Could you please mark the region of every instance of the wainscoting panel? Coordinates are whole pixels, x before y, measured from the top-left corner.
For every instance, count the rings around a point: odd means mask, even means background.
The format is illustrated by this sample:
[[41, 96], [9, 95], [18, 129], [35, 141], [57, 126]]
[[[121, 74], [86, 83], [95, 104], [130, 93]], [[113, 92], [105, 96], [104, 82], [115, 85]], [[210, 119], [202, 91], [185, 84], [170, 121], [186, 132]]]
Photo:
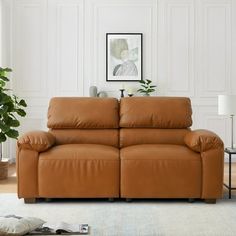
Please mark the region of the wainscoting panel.
[[52, 92], [56, 96], [83, 96], [83, 67], [84, 63], [83, 58], [83, 54], [84, 50], [83, 45], [83, 39], [84, 35], [83, 28], [84, 23], [83, 14], [83, 1], [79, 0], [70, 0], [66, 1], [60, 0], [48, 0], [49, 6], [48, 12], [49, 20], [48, 26], [49, 38], [49, 45], [48, 50], [50, 70], [50, 77], [54, 85], [51, 86]]
[[28, 97], [36, 97], [38, 98], [47, 96], [47, 43], [46, 45], [47, 39], [47, 0], [19, 0], [15, 2], [13, 12], [13, 35], [12, 33], [13, 41], [12, 60], [14, 72], [14, 78], [13, 87], [19, 96]]
[[190, 96], [194, 96], [194, 89], [193, 85], [194, 79], [194, 69], [193, 65], [194, 61], [194, 8], [193, 1], [168, 1], [166, 5], [166, 25], [167, 51], [168, 57], [167, 64], [168, 62], [167, 72], [168, 94], [173, 95]]
[[[157, 83], [157, 14], [157, 1], [153, 0], [140, 0], [136, 1], [130, 0], [123, 1], [117, 0], [93, 0], [89, 1], [85, 1], [86, 7], [86, 25], [88, 26], [86, 32], [87, 43], [86, 48], [86, 65], [87, 79], [87, 87], [89, 83], [98, 86], [101, 90], [105, 90], [111, 96], [119, 96], [119, 88], [121, 87], [121, 83], [117, 82], [106, 82], [106, 46], [105, 41], [106, 37], [106, 33], [143, 33], [143, 72], [144, 78], [152, 79], [154, 83]], [[128, 83], [125, 83], [126, 88], [131, 87], [137, 87], [139, 83], [135, 82]], [[88, 86], [85, 90], [85, 95], [88, 94]]]
[[204, 97], [214, 97], [218, 94], [226, 94], [230, 92], [231, 78], [231, 63], [232, 65], [231, 56], [232, 51], [231, 44], [231, 36], [232, 32], [231, 19], [231, 10], [232, 8], [230, 0], [225, 0], [219, 1], [202, 1], [201, 6], [201, 12], [199, 21], [202, 25], [202, 30], [201, 34], [202, 40], [202, 49], [201, 47], [202, 55], [201, 61], [202, 65], [201, 68], [202, 72], [201, 89], [200, 94]]
[[[236, 1], [232, 0], [1, 0], [4, 26], [3, 55], [2, 62], [14, 70], [12, 77], [12, 87], [15, 93], [21, 97], [25, 98], [29, 106], [27, 110], [27, 118], [22, 120], [21, 133], [33, 129], [42, 129], [46, 130], [47, 110], [49, 99], [54, 96], [87, 96], [89, 92], [89, 86], [96, 85], [99, 91], [106, 91], [109, 96], [119, 97], [119, 90], [123, 82], [106, 82], [106, 33], [143, 33], [143, 78], [152, 80], [157, 86], [157, 91], [152, 95], [163, 96], [187, 96], [192, 99], [194, 128], [205, 128], [215, 131], [225, 141], [226, 147], [230, 142], [230, 118], [217, 115], [217, 94], [225, 94], [236, 93], [236, 40], [236, 6]], [[8, 156], [14, 157], [15, 141], [11, 141], [3, 146]], [[136, 88], [140, 85], [136, 82], [125, 82], [124, 87], [129, 88]]]

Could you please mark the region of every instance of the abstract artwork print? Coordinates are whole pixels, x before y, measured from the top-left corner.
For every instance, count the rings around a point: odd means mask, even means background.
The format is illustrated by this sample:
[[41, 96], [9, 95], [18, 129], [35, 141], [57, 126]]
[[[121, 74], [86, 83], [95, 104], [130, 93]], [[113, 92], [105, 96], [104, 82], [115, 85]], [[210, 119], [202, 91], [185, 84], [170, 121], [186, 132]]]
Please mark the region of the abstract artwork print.
[[106, 67], [107, 65], [106, 72], [106, 81], [140, 81], [142, 78], [142, 33], [107, 33], [106, 38]]

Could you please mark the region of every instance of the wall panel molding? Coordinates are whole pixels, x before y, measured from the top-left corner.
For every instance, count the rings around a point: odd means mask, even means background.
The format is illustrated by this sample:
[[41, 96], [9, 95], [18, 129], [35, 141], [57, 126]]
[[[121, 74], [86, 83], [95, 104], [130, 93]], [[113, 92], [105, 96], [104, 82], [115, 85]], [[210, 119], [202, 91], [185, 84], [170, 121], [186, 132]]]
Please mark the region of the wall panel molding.
[[15, 82], [13, 86], [19, 96], [28, 97], [37, 97], [39, 98], [47, 96], [47, 43], [47, 0], [18, 0], [14, 2], [13, 27], [13, 65]]
[[84, 67], [84, 46], [83, 42], [84, 38], [84, 31], [83, 0], [70, 0], [66, 1], [60, 0], [49, 0], [49, 30], [50, 34], [49, 41], [49, 50], [48, 54], [50, 59], [49, 65], [55, 70], [49, 74], [54, 82], [54, 89], [53, 93], [57, 96], [68, 96], [72, 95], [77, 96], [83, 96], [83, 79], [84, 75], [83, 71]]
[[[92, 79], [89, 80], [90, 84], [97, 85], [100, 89], [108, 91], [111, 95], [116, 96], [119, 94], [120, 83], [106, 83], [105, 74], [106, 69], [105, 66], [105, 39], [106, 33], [113, 32], [139, 32], [143, 33], [143, 41], [145, 50], [143, 52], [143, 66], [144, 76], [151, 78], [155, 83], [157, 80], [157, 5], [157, 0], [150, 0], [148, 1], [140, 0], [134, 3], [133, 1], [112, 1], [102, 0], [96, 1], [92, 0], [86, 2], [86, 22], [88, 25], [87, 39], [86, 41], [91, 47], [85, 46], [90, 51], [87, 55], [86, 65], [90, 65], [92, 60], [94, 66], [93, 70], [85, 69], [88, 73], [87, 76]], [[126, 82], [126, 86], [137, 87], [137, 83], [132, 82], [130, 83]]]
[[194, 30], [194, 5], [193, 1], [166, 1], [166, 23], [167, 31], [166, 29], [167, 47], [167, 78], [168, 94], [175, 95], [194, 96]]
[[201, 73], [202, 79], [200, 80], [201, 84], [200, 91], [200, 96], [205, 97], [213, 97], [219, 94], [225, 94], [230, 93], [231, 87], [231, 66], [232, 62], [231, 58], [232, 44], [232, 39], [231, 12], [232, 6], [230, 0], [212, 1], [202, 0], [201, 3], [201, 15], [200, 15], [202, 27], [201, 35], [202, 39], [201, 58]]

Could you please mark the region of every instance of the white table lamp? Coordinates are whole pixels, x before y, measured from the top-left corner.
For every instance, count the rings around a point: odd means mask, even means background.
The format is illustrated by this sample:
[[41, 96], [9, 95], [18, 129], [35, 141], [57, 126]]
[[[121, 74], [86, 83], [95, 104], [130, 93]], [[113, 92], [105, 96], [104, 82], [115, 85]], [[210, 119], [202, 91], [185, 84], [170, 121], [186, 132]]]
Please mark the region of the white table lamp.
[[234, 125], [234, 115], [236, 115], [236, 95], [218, 95], [218, 114], [221, 115], [229, 115], [231, 119], [231, 149], [234, 149], [234, 141], [233, 137]]

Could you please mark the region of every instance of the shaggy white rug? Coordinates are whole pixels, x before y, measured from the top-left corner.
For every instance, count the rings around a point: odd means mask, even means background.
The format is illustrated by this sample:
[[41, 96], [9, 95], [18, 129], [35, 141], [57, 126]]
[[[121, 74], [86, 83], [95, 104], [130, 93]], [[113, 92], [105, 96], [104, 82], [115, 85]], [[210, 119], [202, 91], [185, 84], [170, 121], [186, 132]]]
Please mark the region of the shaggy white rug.
[[128, 203], [121, 201], [117, 201], [110, 203], [106, 201], [84, 200], [62, 201], [42, 202], [35, 204], [24, 204], [22, 198], [20, 201], [15, 194], [0, 194], [0, 215], [14, 214], [21, 216], [35, 216], [51, 223], [55, 223], [59, 221], [64, 221], [70, 223], [88, 223], [91, 227], [90, 235], [101, 236], [180, 236], [236, 236], [236, 200], [219, 200], [215, 205], [208, 204], [198, 201], [194, 203], [189, 203], [182, 200], [167, 201], [159, 200], [135, 201]]

